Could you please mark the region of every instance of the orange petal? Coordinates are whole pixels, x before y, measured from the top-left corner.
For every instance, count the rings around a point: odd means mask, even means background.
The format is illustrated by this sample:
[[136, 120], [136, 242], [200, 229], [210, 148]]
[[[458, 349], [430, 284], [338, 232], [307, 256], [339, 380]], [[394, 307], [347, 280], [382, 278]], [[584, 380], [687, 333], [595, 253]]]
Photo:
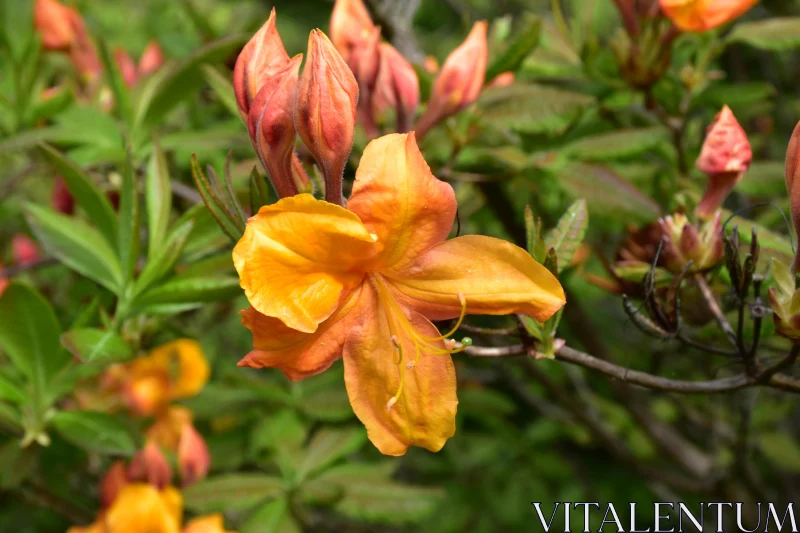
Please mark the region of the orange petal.
[[756, 4], [758, 0], [660, 0], [661, 7], [664, 12], [680, 30], [691, 32], [700, 32], [707, 31], [726, 23], [739, 17]]
[[357, 214], [368, 230], [378, 236], [378, 243], [381, 250], [375, 261], [374, 269], [387, 272], [404, 269], [414, 261], [418, 255], [445, 239], [451, 231], [457, 207], [454, 193], [451, 186], [433, 176], [418, 147], [413, 132], [408, 134], [392, 134], [373, 140], [364, 150], [356, 176], [352, 194], [347, 205], [349, 210]]
[[210, 368], [200, 345], [197, 341], [190, 339], [180, 339], [163, 345], [151, 351], [150, 357], [155, 365], [165, 370], [170, 376], [170, 398], [175, 399], [192, 397], [200, 392], [208, 380], [210, 372]]
[[499, 315], [518, 313], [529, 315], [540, 321], [546, 320], [565, 304], [565, 297], [563, 289], [556, 278], [544, 267], [538, 263], [524, 250], [508, 242], [490, 237], [469, 235], [450, 240], [436, 246], [420, 257], [415, 265], [390, 279], [400, 301], [433, 320], [457, 317], [462, 313], [458, 293], [462, 294], [466, 300], [467, 313]]
[[361, 287], [350, 295], [345, 302], [333, 316], [321, 324], [315, 332], [310, 334], [297, 331], [290, 328], [277, 319], [265, 316], [251, 307], [242, 312], [242, 322], [253, 334], [254, 349], [239, 362], [239, 366], [258, 368], [272, 367], [280, 369], [290, 380], [295, 381], [321, 373], [341, 357], [344, 340], [355, 318], [360, 315], [364, 306], [358, 304]]
[[[373, 315], [364, 317], [359, 326], [351, 330], [346, 340], [343, 354], [346, 386], [350, 402], [356, 415], [366, 427], [371, 441], [384, 455], [403, 455], [410, 446], [419, 446], [437, 452], [455, 432], [455, 418], [457, 406], [455, 369], [450, 354], [438, 355], [423, 354], [412, 370], [404, 365], [417, 352], [414, 346], [405, 336], [398, 339], [407, 358], [396, 365], [397, 354], [393, 346], [386, 313], [372, 286], [365, 283], [362, 299], [366, 298]], [[429, 321], [417, 313], [411, 312], [410, 322], [422, 336], [438, 337], [439, 333]], [[395, 405], [388, 409], [386, 404], [398, 391], [401, 371], [405, 373], [403, 392]], [[439, 340], [437, 347], [444, 348], [444, 342]]]
[[223, 516], [220, 512], [215, 514], [207, 515], [196, 518], [188, 522], [182, 533], [233, 533], [225, 530]]
[[331, 316], [337, 308], [343, 291], [356, 287], [363, 278], [363, 273], [357, 269], [375, 252], [374, 238], [354, 214], [336, 205], [315, 199], [309, 194], [301, 194], [264, 207], [248, 221], [244, 235], [233, 250], [233, 260], [240, 277], [240, 283], [251, 305], [262, 314], [280, 319], [287, 327], [308, 333], [314, 332], [319, 324]]
[[167, 487], [161, 491], [148, 484], [131, 484], [124, 487], [104, 518], [105, 531], [116, 533], [140, 533], [144, 531], [162, 533], [179, 533], [182, 513], [182, 499], [180, 493], [172, 487]]

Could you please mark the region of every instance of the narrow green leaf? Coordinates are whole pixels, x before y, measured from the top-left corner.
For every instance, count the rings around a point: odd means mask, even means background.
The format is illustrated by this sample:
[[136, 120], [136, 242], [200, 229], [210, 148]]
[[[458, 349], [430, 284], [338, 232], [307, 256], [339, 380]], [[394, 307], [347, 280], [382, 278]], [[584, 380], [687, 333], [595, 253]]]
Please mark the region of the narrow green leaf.
[[116, 417], [105, 413], [93, 411], [58, 411], [51, 420], [51, 425], [64, 439], [78, 447], [85, 450], [102, 454], [132, 456], [136, 450], [136, 444], [128, 428]]
[[225, 300], [240, 294], [239, 280], [235, 277], [214, 276], [216, 277], [176, 277], [144, 293], [137, 301], [137, 307], [144, 307], [159, 304], [190, 304]]
[[26, 207], [28, 222], [39, 240], [47, 251], [69, 267], [116, 293], [120, 291], [122, 280], [122, 270], [115, 253], [98, 232], [78, 219], [59, 214], [48, 208], [29, 203]]
[[306, 450], [306, 454], [298, 470], [298, 475], [302, 480], [310, 475], [320, 471], [343, 457], [360, 449], [367, 440], [366, 434], [361, 428], [351, 429], [340, 429], [322, 428], [314, 434]]
[[249, 181], [250, 205], [252, 214], [255, 215], [263, 206], [268, 204], [269, 200], [269, 189], [265, 179], [258, 171], [256, 167], [254, 166], [250, 174]]
[[483, 111], [481, 117], [486, 124], [503, 127], [525, 133], [558, 133], [571, 124], [584, 110], [595, 102], [595, 98], [589, 95], [536, 84], [522, 84], [499, 88], [488, 88], [484, 90], [478, 102]]
[[52, 379], [70, 360], [69, 355], [59, 344], [61, 328], [50, 304], [34, 288], [15, 282], [7, 286], [0, 299], [0, 345], [18, 370], [30, 381], [39, 406], [44, 407], [44, 399], [48, 386]]
[[123, 173], [122, 189], [120, 193], [119, 246], [119, 254], [123, 277], [123, 286], [127, 285], [133, 275], [139, 255], [140, 235], [139, 193], [136, 184], [135, 172], [131, 155], [128, 155]]
[[725, 40], [726, 44], [741, 42], [756, 48], [764, 50], [779, 51], [789, 50], [800, 47], [800, 17], [787, 17], [783, 18], [773, 17], [757, 21], [737, 23]]
[[0, 373], [0, 400], [5, 400], [14, 403], [20, 404], [25, 403], [28, 399], [26, 393], [20, 386], [4, 375]]
[[487, 69], [485, 79], [487, 83], [492, 80], [500, 74], [509, 71], [514, 72], [519, 69], [523, 62], [533, 51], [539, 43], [541, 26], [541, 20], [537, 17], [529, 13], [526, 13], [520, 30], [516, 37], [499, 56], [494, 59]]
[[231, 473], [208, 478], [189, 487], [183, 491], [184, 503], [187, 509], [200, 513], [219, 511], [229, 511], [245, 510], [267, 500], [281, 496], [284, 492], [283, 482], [280, 478], [263, 474], [251, 473]]
[[246, 219], [236, 191], [233, 184], [230, 168], [233, 150], [229, 150], [226, 160], [224, 169], [225, 189], [228, 207], [227, 211], [231, 214], [231, 218], [239, 231], [243, 234], [246, 224]]
[[579, 199], [571, 205], [560, 219], [557, 225], [547, 236], [545, 240], [547, 246], [555, 250], [558, 261], [558, 272], [563, 271], [569, 264], [582, 243], [588, 227], [588, 212], [585, 199]]
[[118, 65], [116, 61], [104, 40], [100, 39], [98, 42], [98, 49], [100, 58], [103, 65], [103, 71], [112, 92], [116, 109], [129, 131], [133, 124], [133, 111], [131, 100], [130, 92], [123, 78]]
[[146, 180], [145, 194], [147, 214], [148, 232], [148, 258], [152, 258], [159, 247], [163, 246], [163, 240], [168, 228], [170, 211], [172, 200], [172, 192], [166, 157], [158, 145], [154, 140], [152, 154], [148, 169]]
[[190, 219], [176, 226], [159, 246], [154, 253], [149, 256], [145, 267], [136, 281], [134, 291], [134, 295], [140, 294], [171, 271], [182, 254], [194, 226], [194, 220]]
[[625, 158], [640, 155], [652, 150], [661, 143], [668, 140], [669, 132], [663, 127], [657, 127], [612, 131], [586, 137], [573, 142], [560, 149], [561, 153], [573, 158], [590, 161], [601, 161]]
[[192, 175], [195, 185], [203, 198], [205, 204], [209, 211], [214, 217], [225, 234], [235, 242], [239, 240], [242, 234], [239, 230], [227, 211], [225, 209], [224, 204], [214, 190], [211, 183], [208, 179], [200, 166], [196, 157], [193, 153], [191, 164]]
[[72, 329], [61, 336], [61, 344], [80, 360], [85, 363], [94, 363], [107, 364], [124, 361], [133, 357], [134, 353], [131, 347], [118, 335], [112, 331], [93, 328]]
[[226, 108], [235, 116], [240, 116], [232, 83], [230, 82], [231, 77], [231, 73], [222, 74], [218, 69], [206, 64], [201, 66], [201, 69], [206, 81]]
[[76, 201], [84, 210], [91, 221], [105, 238], [109, 244], [114, 245], [117, 241], [117, 218], [113, 208], [105, 195], [100, 189], [78, 166], [52, 147], [41, 142], [40, 147], [46, 158], [63, 179]]
[[240, 528], [240, 533], [302, 533], [302, 529], [296, 522], [292, 516], [289, 501], [285, 498], [279, 498], [262, 506], [251, 515]]
[[538, 230], [533, 212], [531, 206], [526, 204], [524, 212], [524, 221], [526, 232], [526, 238], [527, 250], [532, 257], [534, 253], [535, 244], [538, 239]]

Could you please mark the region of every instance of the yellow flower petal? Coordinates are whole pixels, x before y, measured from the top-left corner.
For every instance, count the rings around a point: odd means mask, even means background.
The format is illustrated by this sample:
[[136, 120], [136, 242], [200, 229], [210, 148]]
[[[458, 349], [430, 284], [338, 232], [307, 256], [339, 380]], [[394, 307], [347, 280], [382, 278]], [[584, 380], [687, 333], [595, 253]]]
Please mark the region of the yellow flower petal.
[[236, 533], [234, 532], [228, 532], [224, 527], [224, 522], [223, 515], [219, 513], [214, 513], [216, 514], [207, 515], [196, 518], [188, 522], [182, 533]]
[[469, 235], [443, 242], [422, 255], [412, 267], [391, 277], [390, 282], [401, 302], [432, 320], [458, 317], [461, 312], [460, 292], [466, 300], [467, 314], [479, 314], [500, 315], [516, 313], [529, 315], [540, 321], [546, 320], [565, 304], [565, 297], [563, 289], [556, 278], [544, 267], [531, 258], [527, 252], [508, 242], [488, 237]]
[[140, 533], [144, 531], [151, 533], [179, 533], [182, 514], [182, 499], [180, 493], [172, 487], [167, 487], [163, 490], [159, 491], [151, 485], [138, 483], [125, 486], [120, 492], [117, 498], [103, 519], [106, 533]]
[[[360, 325], [351, 330], [346, 340], [343, 353], [346, 387], [350, 401], [356, 415], [366, 427], [371, 441], [384, 455], [403, 455], [410, 446], [418, 446], [437, 452], [455, 432], [455, 418], [457, 406], [455, 369], [450, 354], [431, 355], [423, 353], [413, 369], [406, 368], [406, 363], [414, 359], [416, 348], [408, 338], [402, 335], [397, 339], [407, 357], [398, 364], [386, 312], [371, 284], [365, 284], [361, 297], [374, 313], [365, 316]], [[439, 333], [429, 321], [417, 313], [411, 313], [410, 322], [422, 336], [438, 337]], [[388, 409], [387, 404], [400, 388], [401, 373], [404, 373], [403, 390], [396, 403]], [[438, 341], [435, 345], [444, 349], [444, 341]]]
[[414, 133], [387, 135], [370, 142], [364, 151], [357, 172], [352, 194], [347, 205], [348, 209], [357, 214], [369, 231], [377, 235], [381, 251], [375, 262], [374, 269], [384, 271], [406, 268], [418, 255], [446, 238], [452, 229], [457, 207], [452, 186], [434, 177], [418, 148]]
[[170, 395], [172, 399], [176, 399], [192, 397], [200, 392], [208, 380], [210, 373], [210, 368], [200, 345], [197, 341], [190, 339], [180, 339], [160, 346], [150, 352], [150, 357], [155, 364], [167, 371], [170, 376]]
[[320, 325], [314, 333], [304, 333], [289, 328], [277, 319], [265, 316], [252, 307], [242, 312], [242, 322], [253, 334], [254, 349], [239, 362], [239, 366], [255, 368], [274, 367], [280, 369], [291, 381], [299, 380], [319, 373], [329, 368], [332, 363], [341, 357], [344, 340], [350, 328], [363, 307], [357, 304], [362, 288], [358, 288], [346, 298], [345, 302], [334, 315]]
[[264, 207], [249, 220], [244, 235], [233, 250], [233, 260], [240, 277], [240, 283], [251, 305], [261, 314], [280, 319], [287, 327], [308, 333], [314, 332], [319, 324], [331, 316], [337, 308], [343, 292], [358, 285], [363, 278], [363, 272], [358, 269], [376, 250], [374, 240], [357, 216], [339, 206], [315, 199], [310, 194], [301, 194]]

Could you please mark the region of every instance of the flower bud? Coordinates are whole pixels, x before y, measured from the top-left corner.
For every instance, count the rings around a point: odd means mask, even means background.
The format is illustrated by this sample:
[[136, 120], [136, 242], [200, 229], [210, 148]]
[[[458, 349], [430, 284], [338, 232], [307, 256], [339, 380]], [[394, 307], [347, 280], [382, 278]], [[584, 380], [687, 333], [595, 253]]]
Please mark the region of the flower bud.
[[197, 431], [192, 424], [185, 424], [181, 431], [178, 447], [178, 460], [182, 482], [182, 486], [186, 487], [204, 478], [208, 473], [210, 466], [210, 454], [206, 444], [203, 438]]
[[100, 499], [102, 507], [110, 507], [123, 487], [129, 483], [126, 467], [122, 461], [118, 460], [113, 463], [101, 480], [99, 486]]
[[86, 82], [90, 84], [97, 80], [102, 73], [102, 67], [93, 42], [90, 36], [82, 18], [76, 11], [72, 11], [71, 21], [74, 34], [74, 39], [69, 51], [71, 63], [76, 71]]
[[321, 168], [325, 181], [327, 201], [337, 204], [342, 204], [342, 177], [353, 143], [356, 119], [356, 109], [359, 95], [358, 84], [352, 72], [325, 34], [319, 30], [313, 30], [309, 38], [307, 63], [302, 74], [297, 90], [294, 121], [298, 133]]
[[51, 196], [52, 207], [59, 212], [69, 215], [74, 214], [75, 204], [75, 200], [62, 177], [57, 176], [54, 181]]
[[118, 48], [114, 50], [114, 55], [115, 61], [120, 71], [121, 76], [125, 83], [129, 88], [134, 86], [138, 79], [138, 72], [136, 64], [131, 56], [123, 49]]
[[302, 55], [297, 55], [265, 82], [252, 103], [247, 120], [251, 138], [254, 147], [279, 197], [293, 196], [299, 192], [299, 186], [294, 177], [292, 172], [296, 134], [294, 119], [294, 104]]
[[127, 473], [130, 481], [144, 481], [156, 487], [160, 490], [167, 486], [171, 483], [172, 475], [171, 467], [157, 444], [153, 441], [149, 441], [144, 448], [135, 455], [129, 466]]
[[[785, 178], [787, 190], [790, 198], [790, 208], [792, 220], [795, 229], [795, 233], [800, 243], [800, 123], [799, 121], [794, 130], [787, 149], [785, 165]], [[800, 267], [800, 244], [797, 245], [797, 254], [792, 265], [792, 271], [797, 272]]]
[[495, 87], [493, 88], [502, 87], [507, 87], [513, 84], [515, 77], [515, 73], [508, 71], [510, 72], [503, 72], [498, 75], [489, 83], [489, 87]]
[[665, 266], [670, 272], [679, 273], [689, 261], [693, 262], [689, 272], [703, 272], [712, 268], [724, 257], [724, 247], [722, 238], [721, 219], [721, 212], [717, 211], [713, 219], [703, 223], [699, 230], [693, 225], [689, 223], [685, 215], [678, 213], [659, 219], [664, 241], [664, 247], [662, 251]]
[[695, 210], [699, 218], [709, 218], [720, 207], [727, 196], [749, 168], [752, 158], [751, 147], [746, 133], [740, 125], [728, 106], [724, 106], [707, 129], [706, 137], [699, 157], [696, 162], [696, 168], [708, 175], [708, 185], [703, 197]]
[[769, 289], [769, 299], [773, 312], [773, 320], [778, 334], [796, 341], [800, 341], [800, 292], [796, 288], [795, 278], [787, 265], [773, 258], [772, 263], [772, 269], [777, 284]]
[[661, 9], [680, 30], [687, 32], [702, 32], [710, 30], [733, 20], [742, 15], [758, 2], [758, 0], [688, 0], [660, 0]]
[[74, 39], [72, 19], [75, 14], [74, 9], [63, 5], [56, 0], [36, 0], [34, 8], [34, 21], [35, 29], [41, 34], [43, 49], [53, 51], [65, 51], [69, 49]]
[[487, 24], [484, 20], [475, 23], [467, 39], [447, 57], [433, 85], [427, 109], [415, 127], [417, 138], [421, 137], [434, 125], [473, 103], [478, 97], [483, 87], [488, 59], [487, 32]]
[[374, 115], [379, 116], [389, 109], [394, 109], [396, 113], [397, 132], [404, 133], [409, 131], [419, 102], [420, 94], [418, 77], [412, 65], [391, 45], [387, 43], [380, 43], [380, 65], [371, 102]]
[[336, 0], [331, 16], [329, 29], [331, 41], [344, 60], [349, 64], [351, 56], [357, 47], [374, 32], [375, 26], [362, 0]]
[[240, 114], [244, 122], [248, 124], [248, 116], [252, 102], [265, 82], [288, 63], [289, 59], [276, 28], [276, 12], [274, 7], [268, 20], [243, 48], [237, 59], [233, 74], [233, 85]]
[[15, 264], [22, 265], [28, 265], [37, 261], [41, 258], [39, 247], [34, 241], [24, 234], [19, 233], [12, 236], [12, 257]]
[[152, 41], [148, 43], [139, 60], [138, 67], [138, 73], [140, 77], [145, 76], [154, 72], [160, 68], [165, 62], [163, 51], [157, 41]]

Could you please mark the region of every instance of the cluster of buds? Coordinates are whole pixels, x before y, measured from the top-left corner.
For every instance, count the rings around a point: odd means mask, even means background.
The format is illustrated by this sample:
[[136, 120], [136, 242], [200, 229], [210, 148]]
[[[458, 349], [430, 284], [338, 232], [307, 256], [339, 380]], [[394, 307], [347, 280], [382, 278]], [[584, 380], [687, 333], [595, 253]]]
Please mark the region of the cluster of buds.
[[755, 5], [759, 0], [660, 0], [661, 8], [679, 30], [687, 32], [701, 32], [708, 31], [738, 18]]
[[685, 215], [677, 213], [659, 219], [664, 244], [662, 253], [665, 268], [674, 273], [680, 272], [691, 262], [690, 272], [705, 272], [717, 265], [724, 256], [724, 244], [722, 236], [721, 220], [721, 212], [717, 211], [711, 220], [699, 223], [700, 228], [690, 223]]
[[128, 87], [133, 87], [142, 78], [157, 71], [165, 62], [165, 58], [162, 50], [159, 44], [155, 41], [150, 41], [140, 57], [138, 65], [134, 60], [124, 49], [119, 48], [115, 49], [114, 54], [115, 60], [119, 68], [123, 79]]
[[36, 0], [34, 8], [34, 22], [36, 30], [41, 34], [43, 49], [50, 51], [68, 52], [71, 61], [77, 73], [88, 83], [95, 81], [103, 70], [94, 45], [82, 17], [74, 8], [63, 5], [56, 0]]
[[750, 166], [752, 159], [752, 151], [747, 135], [728, 106], [724, 106], [707, 129], [706, 136], [701, 152], [696, 162], [696, 167], [708, 176], [708, 182], [706, 190], [696, 209], [697, 217], [704, 219], [713, 216], [733, 188], [742, 178]]

